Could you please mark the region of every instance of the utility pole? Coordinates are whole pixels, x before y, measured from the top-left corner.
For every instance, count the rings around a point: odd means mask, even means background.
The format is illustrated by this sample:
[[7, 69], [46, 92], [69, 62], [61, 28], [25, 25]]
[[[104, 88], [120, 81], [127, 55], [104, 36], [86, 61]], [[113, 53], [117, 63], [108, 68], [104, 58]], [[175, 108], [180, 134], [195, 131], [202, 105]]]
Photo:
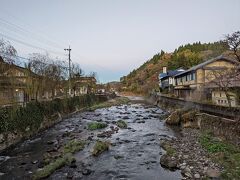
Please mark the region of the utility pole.
[[69, 65], [69, 96], [71, 96], [71, 54], [70, 56], [71, 51], [70, 46], [68, 46], [70, 47], [63, 50], [68, 51], [68, 55]]

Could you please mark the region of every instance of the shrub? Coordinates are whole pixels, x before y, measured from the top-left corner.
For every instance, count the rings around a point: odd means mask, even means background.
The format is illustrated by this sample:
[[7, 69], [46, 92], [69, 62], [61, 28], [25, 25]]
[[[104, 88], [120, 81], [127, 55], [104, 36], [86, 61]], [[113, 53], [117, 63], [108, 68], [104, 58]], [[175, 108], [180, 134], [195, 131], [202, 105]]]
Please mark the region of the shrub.
[[0, 109], [0, 132], [6, 132], [10, 130], [11, 128], [11, 122], [9, 120], [9, 110], [8, 112], [6, 108], [2, 108], [4, 109]]

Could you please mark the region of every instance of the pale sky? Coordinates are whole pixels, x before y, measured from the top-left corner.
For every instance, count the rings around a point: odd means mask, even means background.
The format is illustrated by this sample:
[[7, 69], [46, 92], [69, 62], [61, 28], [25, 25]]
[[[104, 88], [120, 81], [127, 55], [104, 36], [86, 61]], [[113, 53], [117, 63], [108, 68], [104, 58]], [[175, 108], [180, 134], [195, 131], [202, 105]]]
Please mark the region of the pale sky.
[[[68, 57], [55, 52], [65, 53], [63, 49], [71, 45], [72, 51], [72, 61], [79, 63], [85, 72], [97, 71], [100, 82], [118, 80], [122, 76], [128, 74], [132, 69], [140, 66], [140, 65], [162, 49], [165, 51], [170, 52], [181, 45], [198, 41], [205, 42], [211, 42], [223, 39], [224, 35], [235, 31], [240, 30], [240, 0], [0, 0], [0, 37], [7, 36], [32, 45], [47, 49], [51, 51], [51, 56], [59, 56], [62, 60]], [[9, 40], [18, 51], [18, 55], [26, 57], [31, 53], [44, 51], [23, 45], [12, 40]]]

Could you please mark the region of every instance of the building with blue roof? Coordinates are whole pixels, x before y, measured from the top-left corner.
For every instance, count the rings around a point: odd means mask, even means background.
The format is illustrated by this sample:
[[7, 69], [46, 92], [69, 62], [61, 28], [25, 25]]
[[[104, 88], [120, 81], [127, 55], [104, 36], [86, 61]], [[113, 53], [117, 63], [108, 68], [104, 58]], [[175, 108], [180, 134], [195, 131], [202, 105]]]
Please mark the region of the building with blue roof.
[[173, 70], [167, 71], [167, 67], [163, 67], [163, 72], [159, 74], [159, 84], [161, 91], [165, 91], [169, 92], [173, 91], [173, 88], [175, 84], [175, 75], [176, 75], [185, 71], [183, 68], [179, 68], [175, 70]]

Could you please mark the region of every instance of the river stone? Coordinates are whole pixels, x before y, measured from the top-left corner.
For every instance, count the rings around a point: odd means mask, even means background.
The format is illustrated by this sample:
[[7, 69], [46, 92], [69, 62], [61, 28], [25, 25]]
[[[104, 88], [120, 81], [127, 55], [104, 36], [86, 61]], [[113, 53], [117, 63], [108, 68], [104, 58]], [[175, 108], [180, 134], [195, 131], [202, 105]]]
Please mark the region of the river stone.
[[115, 160], [116, 159], [120, 159], [124, 157], [120, 155], [119, 155], [114, 155]]
[[84, 169], [82, 173], [84, 175], [90, 175], [92, 172], [92, 170], [88, 169]]
[[192, 178], [193, 177], [191, 173], [187, 172], [184, 174], [186, 177]]
[[181, 119], [182, 127], [187, 128], [198, 128], [198, 124], [196, 118], [197, 111], [196, 110], [192, 110], [192, 111], [187, 112], [182, 115]]
[[72, 163], [71, 161], [70, 168], [77, 168], [76, 162], [73, 161]]
[[54, 141], [48, 141], [47, 144], [50, 145], [54, 143]]
[[32, 164], [34, 164], [38, 163], [38, 160], [34, 160], [33, 162], [32, 160]]
[[165, 154], [166, 155], [162, 155], [160, 159], [160, 164], [164, 167], [168, 168], [169, 169], [176, 169], [177, 167], [177, 160], [173, 159], [169, 156]]
[[180, 116], [178, 111], [174, 111], [166, 120], [166, 123], [170, 125], [179, 125], [180, 121]]
[[0, 144], [4, 142], [4, 138], [3, 134], [0, 134]]
[[147, 134], [146, 134], [142, 137], [153, 136], [155, 135], [155, 133], [149, 133]]
[[11, 158], [8, 156], [0, 156], [0, 162], [3, 162]]
[[73, 172], [71, 171], [67, 173], [67, 179], [72, 179], [73, 177]]
[[216, 169], [208, 168], [206, 172], [206, 175], [211, 178], [219, 178], [221, 173], [220, 172], [220, 171]]
[[196, 179], [200, 179], [200, 174], [196, 173], [198, 174], [194, 174], [194, 178]]
[[87, 139], [87, 140], [92, 141], [93, 139], [92, 135], [91, 137], [90, 135]]

